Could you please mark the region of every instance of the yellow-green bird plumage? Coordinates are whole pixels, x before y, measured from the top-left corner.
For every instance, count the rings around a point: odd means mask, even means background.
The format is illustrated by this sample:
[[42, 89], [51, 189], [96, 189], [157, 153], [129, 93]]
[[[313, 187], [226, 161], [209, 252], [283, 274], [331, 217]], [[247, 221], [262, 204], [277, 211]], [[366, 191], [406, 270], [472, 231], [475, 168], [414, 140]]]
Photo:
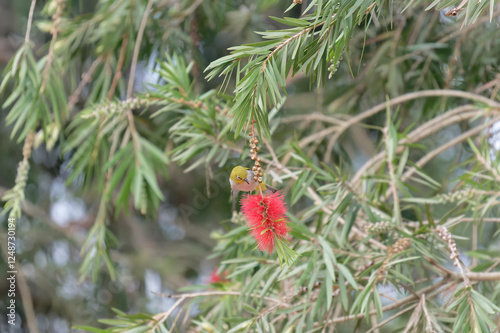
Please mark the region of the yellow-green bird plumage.
[[229, 180], [231, 187], [233, 199], [233, 211], [237, 210], [236, 209], [236, 201], [239, 191], [252, 192], [250, 191], [259, 190], [266, 191], [266, 193], [273, 192], [277, 190], [255, 180], [254, 179], [255, 176], [253, 171], [247, 168], [240, 166], [235, 166], [231, 172]]

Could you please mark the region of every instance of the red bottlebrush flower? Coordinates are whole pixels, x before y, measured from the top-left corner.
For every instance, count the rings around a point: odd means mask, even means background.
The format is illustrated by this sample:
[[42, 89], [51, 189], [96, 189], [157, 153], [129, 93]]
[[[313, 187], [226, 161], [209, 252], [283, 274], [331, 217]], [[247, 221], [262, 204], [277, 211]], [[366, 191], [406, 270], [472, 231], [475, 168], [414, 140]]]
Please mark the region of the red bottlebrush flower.
[[247, 195], [243, 197], [241, 201], [242, 211], [247, 220], [247, 225], [251, 231], [251, 235], [255, 238], [259, 249], [262, 251], [267, 251], [271, 254], [274, 249], [276, 239], [283, 239], [287, 236], [290, 229], [288, 225], [288, 219], [286, 215], [287, 209], [283, 199], [283, 194], [276, 192], [265, 196], [259, 194], [255, 195]]
[[218, 268], [215, 268], [211, 274], [208, 283], [209, 281], [209, 284], [226, 282], [226, 281], [225, 277], [227, 276], [227, 272], [224, 272], [220, 274], [217, 273]]

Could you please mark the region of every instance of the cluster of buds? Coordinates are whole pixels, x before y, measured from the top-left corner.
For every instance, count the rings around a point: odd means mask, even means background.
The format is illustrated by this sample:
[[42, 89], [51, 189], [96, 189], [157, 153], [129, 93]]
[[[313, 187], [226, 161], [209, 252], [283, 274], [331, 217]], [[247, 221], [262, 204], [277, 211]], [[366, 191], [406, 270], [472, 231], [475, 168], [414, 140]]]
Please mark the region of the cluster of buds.
[[5, 193], [3, 200], [6, 200], [7, 202], [5, 206], [7, 210], [10, 210], [9, 217], [18, 218], [21, 216], [21, 204], [24, 199], [24, 194], [27, 180], [30, 166], [28, 160], [31, 154], [34, 137], [34, 133], [32, 131], [26, 136], [23, 151], [23, 160], [19, 162], [14, 187]]
[[403, 238], [399, 239], [394, 243], [392, 247], [390, 246], [387, 247], [387, 256], [384, 261], [378, 272], [377, 280], [381, 280], [387, 272], [389, 263], [390, 263], [390, 259], [395, 255], [403, 251], [410, 246], [411, 241], [410, 238]]
[[448, 247], [451, 253], [450, 254], [450, 258], [453, 262], [454, 266], [459, 266], [459, 255], [455, 241], [453, 239], [451, 234], [445, 226], [439, 225], [436, 229], [440, 238], [448, 244]]
[[142, 107], [148, 106], [149, 102], [146, 95], [146, 99], [136, 98], [138, 97], [131, 98], [114, 103], [107, 103], [103, 105], [98, 107], [91, 112], [82, 116], [82, 118], [96, 118], [99, 116], [107, 116], [133, 109], [138, 109]]
[[23, 156], [23, 157], [26, 161], [31, 155], [33, 144], [34, 143], [35, 135], [33, 132], [29, 132], [25, 139], [25, 141], [22, 152]]
[[54, 0], [49, 3], [47, 10], [48, 13], [53, 14], [52, 19], [54, 23], [51, 33], [54, 34], [59, 32], [58, 27], [60, 24], [62, 20], [61, 18], [63, 13], [63, 9], [65, 8], [65, 4], [64, 0]]
[[403, 251], [409, 247], [411, 242], [410, 238], [399, 238], [393, 245], [393, 254], [395, 254], [399, 253]]
[[440, 238], [447, 243], [450, 251], [450, 258], [453, 262], [454, 266], [459, 268], [461, 274], [463, 278], [465, 286], [468, 287], [470, 286], [470, 282], [468, 278], [465, 274], [461, 264], [459, 260], [459, 255], [455, 241], [453, 239], [451, 234], [445, 226], [440, 225], [436, 229]]
[[331, 79], [331, 78], [337, 71], [340, 64], [340, 61], [338, 61], [334, 64], [332, 63], [328, 68], [329, 74], [328, 78]]
[[24, 188], [25, 188], [29, 170], [29, 164], [28, 160], [31, 155], [34, 138], [34, 133], [30, 132], [25, 138], [25, 142], [23, 148], [23, 159], [18, 165], [17, 173], [15, 181], [15, 185], [12, 191], [16, 191], [19, 194], [24, 198]]
[[[334, 65], [333, 61], [330, 66], [329, 65], [328, 70], [330, 73], [328, 78], [330, 79], [337, 71], [339, 67], [340, 63], [340, 62], [343, 58], [343, 57], [342, 53]], [[341, 52], [345, 52], [345, 48], [344, 50]]]
[[383, 279], [388, 269], [388, 265], [390, 261], [390, 259], [393, 253], [392, 247], [388, 246], [388, 253], [386, 258], [379, 269], [377, 277], [377, 281], [379, 281]]
[[24, 196], [23, 192], [27, 181], [29, 169], [29, 164], [27, 160], [21, 160], [18, 165], [17, 172], [15, 180], [15, 185], [13, 189], [13, 191], [18, 192], [16, 193], [21, 194]]
[[261, 158], [257, 156], [260, 149], [258, 146], [259, 140], [256, 138], [255, 133], [254, 124], [257, 122], [253, 118], [249, 135], [250, 137], [250, 155], [252, 160], [254, 160], [254, 167], [253, 165], [252, 170], [254, 173], [254, 181], [261, 183], [262, 183], [263, 179], [263, 171], [261, 165]]
[[24, 188], [25, 188], [29, 170], [29, 164], [28, 160], [31, 155], [35, 135], [33, 132], [29, 132], [25, 139], [25, 142], [23, 148], [23, 159], [18, 165], [17, 173], [15, 181], [15, 186], [13, 190], [20, 194], [23, 194], [24, 198]]
[[394, 225], [389, 221], [382, 221], [373, 224], [369, 224], [365, 226], [365, 231], [369, 234], [374, 235], [382, 233], [386, 233], [394, 229]]
[[[122, 101], [117, 102], [117, 107], [120, 109], [136, 109], [147, 105], [148, 104], [148, 100], [135, 97], [134, 98], [130, 98]], [[146, 97], [150, 97], [147, 94]], [[113, 107], [113, 105], [110, 106]]]
[[409, 222], [405, 222], [405, 226], [409, 228], [417, 229], [421, 227], [421, 226], [420, 222], [414, 221], [407, 221]]
[[414, 237], [419, 239], [426, 240], [430, 235], [430, 233], [420, 233], [422, 234], [418, 234], [414, 235]]
[[464, 199], [468, 199], [472, 197], [475, 193], [474, 189], [468, 188], [467, 189], [453, 192], [449, 194], [442, 194], [437, 196], [437, 199], [441, 202], [453, 202], [460, 201]]

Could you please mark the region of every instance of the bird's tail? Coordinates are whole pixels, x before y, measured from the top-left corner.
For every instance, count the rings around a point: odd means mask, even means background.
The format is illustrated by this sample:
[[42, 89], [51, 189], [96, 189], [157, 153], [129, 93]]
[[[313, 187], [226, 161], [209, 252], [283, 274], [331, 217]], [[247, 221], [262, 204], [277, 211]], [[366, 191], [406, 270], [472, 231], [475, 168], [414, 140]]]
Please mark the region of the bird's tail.
[[236, 199], [237, 201], [239, 191], [233, 189], [232, 191], [231, 189], [232, 203], [232, 211], [233, 213], [237, 212], [236, 207]]
[[258, 187], [257, 186], [257, 190], [262, 190], [262, 193], [266, 195], [268, 195], [272, 193], [274, 193], [278, 191], [278, 189], [274, 188], [263, 183], [260, 183]]

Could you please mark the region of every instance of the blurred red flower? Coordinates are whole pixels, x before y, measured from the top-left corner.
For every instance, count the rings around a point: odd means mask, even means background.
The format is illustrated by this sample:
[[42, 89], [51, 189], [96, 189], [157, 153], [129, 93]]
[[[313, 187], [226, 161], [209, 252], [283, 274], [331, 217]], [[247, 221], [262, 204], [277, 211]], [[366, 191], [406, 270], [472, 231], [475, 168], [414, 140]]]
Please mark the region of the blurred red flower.
[[209, 279], [209, 284], [226, 282], [227, 280], [226, 281], [227, 272], [225, 271], [220, 274], [217, 273], [218, 269], [216, 267], [212, 272]]
[[255, 238], [259, 249], [262, 251], [267, 251], [271, 254], [273, 252], [276, 238], [283, 239], [287, 236], [290, 229], [288, 225], [288, 219], [286, 215], [287, 209], [283, 199], [283, 194], [279, 191], [266, 196], [260, 195], [247, 195], [243, 197], [241, 201], [242, 211], [247, 220], [247, 225], [251, 231], [251, 235]]

